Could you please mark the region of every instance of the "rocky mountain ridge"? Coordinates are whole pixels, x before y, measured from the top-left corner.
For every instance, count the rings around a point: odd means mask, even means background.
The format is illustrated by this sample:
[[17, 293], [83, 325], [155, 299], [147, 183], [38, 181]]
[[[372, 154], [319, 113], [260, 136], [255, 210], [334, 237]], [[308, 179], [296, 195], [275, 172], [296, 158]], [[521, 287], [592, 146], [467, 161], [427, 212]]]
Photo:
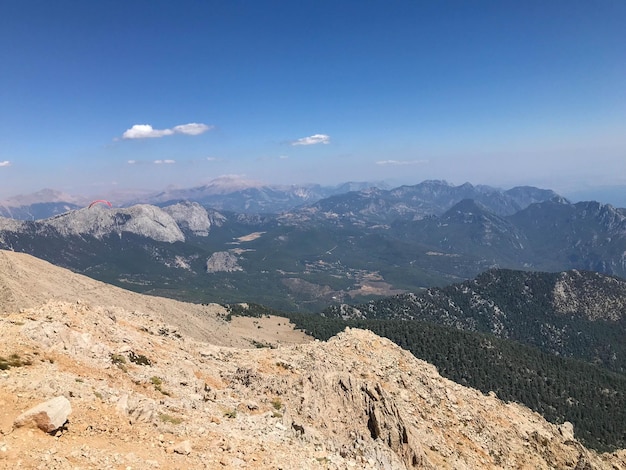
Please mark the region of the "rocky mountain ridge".
[[385, 183], [355, 182], [348, 182], [333, 186], [325, 186], [317, 184], [295, 185], [267, 185], [256, 182], [242, 180], [234, 178], [223, 177], [214, 180], [205, 185], [187, 189], [172, 189], [144, 197], [143, 201], [157, 205], [170, 204], [176, 201], [193, 201], [216, 210], [234, 212], [245, 214], [275, 214], [323, 199], [333, 195], [362, 190], [373, 186], [386, 187]]
[[[250, 322], [246, 329], [226, 321], [217, 306], [193, 306], [129, 293], [68, 272], [23, 254], [0, 252], [0, 291], [5, 308], [0, 316], [0, 333], [5, 340], [0, 346], [0, 356], [11, 358], [13, 365], [0, 372], [0, 466], [55, 469], [76, 468], [261, 468], [397, 469], [412, 468], [568, 468], [626, 469], [625, 451], [602, 455], [587, 449], [575, 440], [575, 431], [568, 425], [554, 426], [520, 405], [503, 403], [492, 395], [485, 395], [441, 378], [433, 366], [418, 360], [389, 341], [363, 330], [347, 330], [327, 342], [311, 342], [300, 336], [286, 342], [285, 319], [235, 319]], [[65, 425], [49, 434], [35, 428], [13, 426], [18, 415], [35, 404], [60, 395], [71, 402], [71, 413]], [[204, 323], [205, 338], [192, 336], [178, 327], [192, 319]], [[273, 348], [252, 347], [263, 332]], [[189, 316], [184, 321], [177, 316], [184, 311]]]
[[377, 188], [369, 188], [358, 191], [353, 191], [328, 197], [282, 215], [282, 219], [292, 222], [324, 219], [343, 224], [355, 224], [365, 226], [376, 224], [387, 224], [399, 219], [406, 220], [417, 220], [432, 216], [440, 216], [463, 200], [472, 200], [481, 205], [487, 210], [500, 217], [511, 215], [535, 203], [543, 202], [558, 196], [555, 192], [532, 187], [516, 187], [505, 191], [497, 188], [467, 183], [457, 186], [438, 180], [427, 180], [415, 185], [400, 187], [388, 190]]

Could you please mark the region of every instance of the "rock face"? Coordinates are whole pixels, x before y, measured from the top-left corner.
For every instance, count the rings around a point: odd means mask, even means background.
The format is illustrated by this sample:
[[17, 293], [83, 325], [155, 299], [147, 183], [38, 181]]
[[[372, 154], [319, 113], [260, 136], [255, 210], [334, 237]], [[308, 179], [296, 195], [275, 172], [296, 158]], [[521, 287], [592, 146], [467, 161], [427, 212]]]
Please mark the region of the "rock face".
[[[626, 451], [600, 455], [583, 447], [575, 438], [571, 425], [554, 426], [523, 406], [500, 401], [442, 378], [433, 366], [417, 359], [388, 340], [362, 330], [348, 329], [326, 342], [277, 343], [273, 348], [254, 348], [254, 332], [270, 333], [268, 319], [251, 319], [245, 342], [235, 340], [233, 327], [218, 313], [190, 309], [186, 321], [196, 318], [195, 328], [219, 333], [194, 337], [168, 321], [168, 316], [151, 312], [146, 301], [137, 310], [113, 295], [123, 296], [120, 289], [95, 288], [90, 302], [81, 298], [87, 292], [79, 276], [64, 277], [64, 270], [53, 269], [54, 279], [43, 279], [48, 273], [43, 263], [32, 263], [39, 271], [25, 268], [26, 255], [6, 254], [15, 274], [0, 272], [0, 292], [11, 291], [15, 308], [0, 314], [0, 356], [29, 357], [22, 366], [0, 371], [0, 468], [88, 468], [179, 469], [231, 468], [382, 469], [567, 468], [626, 469]], [[73, 411], [71, 421], [54, 437], [12, 425], [23, 410], [51, 397], [68, 397]], [[24, 295], [9, 281], [16, 276], [31, 289], [45, 284], [54, 292], [55, 279], [75, 286], [81, 300], [72, 302], [60, 299], [20, 306]], [[38, 285], [28, 278], [37, 274]], [[127, 300], [142, 298], [135, 294]]]
[[40, 222], [44, 224], [48, 224], [57, 229], [60, 233], [76, 235], [87, 234], [100, 238], [111, 233], [127, 232], [151, 238], [157, 241], [169, 242], [184, 241], [185, 237], [172, 217], [167, 213], [158, 207], [144, 204], [140, 204], [124, 209], [111, 209], [100, 206], [75, 211], [50, 219]]
[[206, 263], [206, 269], [207, 273], [241, 271], [244, 269], [238, 264], [238, 259], [236, 255], [228, 251], [224, 251], [213, 253]]
[[15, 419], [14, 426], [19, 427], [26, 426], [30, 424], [34, 425], [43, 431], [49, 433], [54, 431], [62, 427], [66, 423], [71, 412], [71, 405], [68, 399], [63, 396], [59, 396], [42, 403], [28, 410], [20, 415]]
[[171, 243], [186, 240], [184, 235], [172, 216], [159, 207], [144, 204], [140, 204], [127, 208], [112, 208], [96, 205], [90, 208], [84, 208], [72, 211], [47, 219], [35, 221], [17, 221], [9, 219], [0, 219], [0, 230], [10, 232], [19, 232], [28, 231], [45, 235], [52, 230], [63, 236], [77, 235], [81, 236], [89, 235], [99, 239], [113, 234], [120, 236], [124, 233], [131, 233], [163, 242]]
[[162, 208], [165, 212], [172, 216], [172, 217], [181, 229], [187, 230], [196, 236], [208, 236], [211, 224], [207, 210], [197, 203], [187, 202], [183, 202]]

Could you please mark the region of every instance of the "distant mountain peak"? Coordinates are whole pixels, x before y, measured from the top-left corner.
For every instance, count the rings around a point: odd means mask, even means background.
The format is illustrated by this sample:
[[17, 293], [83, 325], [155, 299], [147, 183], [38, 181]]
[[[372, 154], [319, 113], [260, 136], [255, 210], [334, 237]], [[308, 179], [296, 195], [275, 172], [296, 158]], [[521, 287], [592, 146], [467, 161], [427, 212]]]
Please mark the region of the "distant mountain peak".
[[429, 179], [431, 180], [425, 180], [418, 184], [420, 185], [427, 186], [446, 186], [450, 187], [454, 185], [445, 180], [433, 179]]
[[247, 179], [237, 175], [224, 175], [210, 181], [201, 187], [203, 188], [213, 190], [218, 194], [224, 194], [244, 189], [261, 187], [265, 184], [257, 180]]
[[64, 192], [48, 188], [46, 188], [33, 193], [16, 195], [17, 196], [10, 197], [0, 202], [1, 205], [10, 206], [23, 206], [42, 203], [63, 202], [78, 204], [86, 203], [86, 198], [80, 197], [72, 196]]
[[458, 213], [465, 213], [467, 214], [472, 213], [476, 213], [489, 212], [488, 208], [482, 204], [473, 199], [467, 198], [462, 200], [455, 205], [444, 214], [443, 217], [447, 217], [451, 214]]

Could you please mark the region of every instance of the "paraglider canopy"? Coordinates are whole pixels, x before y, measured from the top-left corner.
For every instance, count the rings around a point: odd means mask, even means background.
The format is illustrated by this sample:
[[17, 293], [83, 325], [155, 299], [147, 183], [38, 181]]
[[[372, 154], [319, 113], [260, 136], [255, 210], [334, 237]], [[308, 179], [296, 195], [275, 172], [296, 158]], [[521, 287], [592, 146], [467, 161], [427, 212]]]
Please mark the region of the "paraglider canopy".
[[95, 200], [89, 204], [88, 208], [90, 208], [95, 205], [100, 203], [108, 205], [110, 207], [112, 207], [112, 205], [109, 201], [101, 199], [97, 199], [99, 200]]

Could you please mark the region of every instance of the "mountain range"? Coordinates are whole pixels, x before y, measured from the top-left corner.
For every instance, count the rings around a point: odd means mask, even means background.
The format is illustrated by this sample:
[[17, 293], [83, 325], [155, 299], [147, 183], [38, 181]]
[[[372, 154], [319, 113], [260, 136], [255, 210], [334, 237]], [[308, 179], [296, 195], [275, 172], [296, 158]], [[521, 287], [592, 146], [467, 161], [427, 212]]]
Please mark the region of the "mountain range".
[[[399, 214], [414, 213], [418, 215], [440, 214], [462, 199], [475, 199], [501, 215], [509, 215], [534, 202], [539, 202], [557, 196], [553, 191], [529, 187], [518, 187], [505, 191], [487, 186], [474, 186], [468, 183], [458, 186], [451, 185], [444, 181], [425, 181], [415, 186], [401, 186], [390, 191], [387, 184], [380, 182], [348, 182], [332, 186], [323, 186], [318, 184], [296, 185], [269, 185], [234, 177], [225, 176], [213, 180], [205, 185], [189, 188], [169, 188], [158, 192], [135, 191], [113, 193], [109, 197], [115, 207], [126, 207], [138, 204], [165, 206], [183, 201], [194, 202], [215, 210], [248, 214], [277, 214], [327, 199], [329, 200], [314, 209], [341, 211], [341, 206], [350, 210], [360, 210], [359, 205], [378, 207], [375, 212], [379, 213], [386, 208], [391, 210], [389, 218]], [[45, 189], [32, 194], [20, 195], [0, 201], [0, 216], [24, 220], [44, 219], [87, 206], [90, 202], [89, 198], [82, 196], [73, 196], [63, 192], [50, 189]], [[401, 204], [406, 200], [410, 201], [405, 207]]]
[[[325, 186], [317, 184], [295, 185], [266, 185], [258, 182], [235, 177], [224, 176], [215, 179], [204, 185], [190, 188], [168, 188], [157, 192], [143, 190], [115, 192], [105, 196], [116, 207], [126, 207], [139, 204], [148, 204], [162, 206], [171, 205], [181, 201], [196, 202], [212, 209], [246, 214], [265, 213], [278, 213], [337, 194], [361, 190], [376, 186], [382, 188], [387, 187], [383, 182], [348, 182], [333, 186]], [[10, 218], [25, 220], [33, 220], [49, 218], [68, 211], [88, 206], [92, 200], [84, 196], [75, 196], [51, 189], [45, 189], [35, 193], [10, 197], [0, 202], [0, 216]], [[96, 198], [102, 198], [101, 194]]]
[[[100, 205], [79, 208], [37, 221], [0, 218], [0, 248], [29, 253], [80, 273], [137, 291], [193, 302], [203, 312], [206, 305], [256, 302], [290, 312], [290, 318], [308, 332], [320, 331], [339, 333], [345, 326], [370, 329], [437, 365], [443, 375], [488, 393], [491, 389], [507, 400], [521, 401], [556, 423], [574, 421], [584, 442], [601, 450], [621, 446], [625, 439], [620, 429], [624, 399], [624, 280], [624, 255], [626, 251], [625, 210], [591, 201], [573, 204], [549, 190], [525, 187], [504, 191], [466, 184], [456, 187], [440, 181], [427, 181], [417, 185], [392, 189], [368, 188], [336, 195], [276, 213], [222, 211], [190, 200], [115, 207]], [[486, 333], [541, 349], [543, 355], [500, 341], [496, 337], [472, 336]], [[165, 336], [183, 335], [182, 327], [158, 326]], [[273, 343], [256, 335], [250, 344], [263, 348]], [[308, 315], [299, 319], [293, 312], [318, 312], [324, 309], [324, 317]], [[6, 305], [19, 304], [9, 289]], [[557, 360], [564, 357], [585, 361], [568, 363]], [[329, 321], [309, 328], [311, 321]], [[442, 324], [439, 330], [423, 321]], [[207, 335], [210, 329], [190, 328]], [[223, 309], [225, 319], [232, 317]]]
[[507, 191], [466, 184], [456, 187], [441, 181], [430, 181], [388, 190], [371, 188], [337, 195], [278, 213], [243, 213], [218, 210], [190, 200], [158, 206], [147, 204], [110, 208], [101, 205], [74, 210], [45, 219], [24, 221], [0, 218], [0, 244], [2, 248], [30, 253], [59, 265], [111, 283], [141, 291], [201, 302], [257, 302], [285, 310], [318, 311], [331, 304], [362, 302], [385, 296], [463, 281], [492, 268], [544, 271], [589, 270], [626, 277], [626, 210], [594, 202], [581, 202], [574, 204], [548, 190], [520, 186]]

